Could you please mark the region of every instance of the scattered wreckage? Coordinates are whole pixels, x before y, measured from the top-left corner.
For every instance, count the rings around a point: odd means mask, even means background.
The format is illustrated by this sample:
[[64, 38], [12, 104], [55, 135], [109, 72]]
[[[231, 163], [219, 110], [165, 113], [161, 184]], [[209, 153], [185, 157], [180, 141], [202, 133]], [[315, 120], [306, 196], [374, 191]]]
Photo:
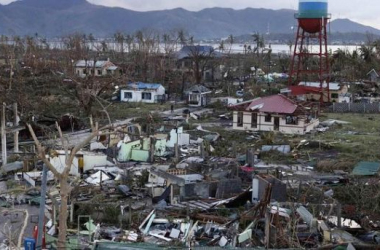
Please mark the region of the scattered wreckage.
[[[330, 148], [331, 145], [308, 139], [299, 140], [291, 144], [266, 144], [257, 132], [245, 140], [262, 143], [249, 149], [244, 157], [219, 157], [211, 155], [215, 146], [222, 138], [221, 134], [205, 129], [201, 125], [187, 131], [181, 126], [173, 126], [171, 122], [160, 126], [152, 133], [143, 136], [139, 124], [127, 124], [106, 136], [97, 137], [76, 155], [70, 170], [70, 182], [72, 189], [69, 199], [69, 226], [66, 245], [70, 248], [117, 249], [154, 249], [158, 246], [169, 249], [224, 248], [310, 248], [333, 249], [337, 247], [352, 249], [378, 247], [380, 243], [380, 222], [368, 219], [366, 224], [359, 218], [349, 215], [350, 207], [342, 206], [334, 197], [334, 186], [350, 185], [349, 172], [337, 171], [333, 173], [316, 173], [313, 167], [301, 162], [294, 164], [282, 164], [268, 163], [260, 159], [261, 154], [279, 154], [285, 157], [291, 156], [295, 158], [301, 148]], [[7, 209], [13, 206], [44, 206], [46, 219], [44, 228], [47, 245], [55, 248], [60, 200], [60, 189], [51, 173], [47, 173], [47, 191], [45, 204], [41, 204], [42, 164], [34, 159], [36, 169], [31, 169], [29, 162], [17, 161], [7, 164], [5, 169], [8, 174], [13, 174], [13, 182], [26, 186], [16, 194], [0, 194], [0, 206]], [[58, 140], [49, 140], [59, 146], [48, 152], [49, 160], [57, 170], [61, 170], [66, 160], [65, 152], [60, 149]], [[375, 175], [380, 169], [378, 164], [364, 162], [359, 164], [350, 175]], [[69, 134], [75, 141], [86, 133], [82, 131]]]

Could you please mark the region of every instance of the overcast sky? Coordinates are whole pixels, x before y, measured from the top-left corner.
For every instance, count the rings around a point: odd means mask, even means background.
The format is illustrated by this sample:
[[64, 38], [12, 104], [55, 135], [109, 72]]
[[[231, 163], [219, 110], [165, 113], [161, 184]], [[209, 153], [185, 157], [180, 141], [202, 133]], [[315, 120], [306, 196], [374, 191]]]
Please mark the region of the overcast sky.
[[[249, 7], [256, 8], [264, 8], [279, 9], [283, 8], [292, 9], [296, 9], [298, 5], [298, 0], [218, 0], [87, 0], [94, 4], [117, 7], [116, 6], [139, 11], [170, 9], [180, 7], [190, 10], [198, 10], [211, 7], [227, 7], [237, 9], [241, 9]], [[380, 0], [331, 0], [329, 3], [329, 11], [332, 15], [333, 19], [340, 18], [348, 18], [357, 22], [375, 27], [380, 29], [380, 17], [379, 13], [380, 7]], [[6, 4], [14, 0], [0, 0], [0, 3]]]

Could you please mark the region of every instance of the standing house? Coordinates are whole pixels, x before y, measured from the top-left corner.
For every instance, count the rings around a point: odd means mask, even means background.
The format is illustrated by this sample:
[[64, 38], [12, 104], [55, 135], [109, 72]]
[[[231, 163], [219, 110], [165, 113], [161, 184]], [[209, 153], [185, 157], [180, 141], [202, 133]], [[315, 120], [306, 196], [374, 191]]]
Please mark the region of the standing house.
[[296, 102], [280, 94], [261, 98], [258, 98], [231, 106], [233, 113], [233, 129], [245, 131], [247, 130], [254, 131], [278, 131], [287, 134], [304, 134], [312, 130], [319, 125], [319, 121], [317, 117], [317, 110], [315, 110], [313, 106], [305, 106], [300, 102]]
[[165, 100], [165, 89], [161, 84], [155, 83], [146, 83], [138, 82], [136, 83], [130, 83], [120, 89], [120, 101], [127, 102], [136, 102], [153, 103], [157, 103]]
[[187, 95], [187, 99], [189, 106], [199, 107], [204, 106], [206, 106], [210, 101], [209, 95], [211, 94], [211, 90], [202, 85], [194, 85], [185, 91], [185, 93], [186, 97]]
[[108, 60], [101, 60], [97, 61], [91, 60], [78, 60], [74, 65], [75, 74], [81, 77], [85, 77], [89, 75], [102, 76], [112, 75], [116, 75], [120, 73], [117, 66]]

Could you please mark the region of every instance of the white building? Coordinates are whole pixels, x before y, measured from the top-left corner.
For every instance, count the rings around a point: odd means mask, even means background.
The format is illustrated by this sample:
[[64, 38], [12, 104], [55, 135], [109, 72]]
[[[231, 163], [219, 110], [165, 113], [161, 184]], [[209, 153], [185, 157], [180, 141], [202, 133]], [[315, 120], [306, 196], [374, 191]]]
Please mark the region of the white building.
[[97, 61], [91, 60], [78, 60], [74, 65], [75, 74], [81, 77], [85, 77], [89, 75], [101, 76], [112, 75], [118, 74], [118, 67], [108, 60], [101, 60]]
[[282, 95], [274, 95], [244, 102], [231, 106], [233, 113], [233, 130], [254, 131], [278, 131], [287, 134], [304, 134], [312, 130], [319, 125], [319, 120], [317, 117], [317, 110], [312, 107], [306, 107]]
[[135, 83], [127, 84], [127, 86], [123, 87], [121, 87], [120, 92], [120, 101], [127, 102], [134, 102], [155, 103], [166, 100], [165, 99], [165, 89], [161, 84], [153, 83], [146, 83], [139, 82]]
[[205, 106], [210, 102], [209, 93], [210, 95], [212, 91], [202, 85], [194, 85], [185, 91], [185, 96], [186, 94], [188, 98], [188, 102], [189, 106], [198, 107]]

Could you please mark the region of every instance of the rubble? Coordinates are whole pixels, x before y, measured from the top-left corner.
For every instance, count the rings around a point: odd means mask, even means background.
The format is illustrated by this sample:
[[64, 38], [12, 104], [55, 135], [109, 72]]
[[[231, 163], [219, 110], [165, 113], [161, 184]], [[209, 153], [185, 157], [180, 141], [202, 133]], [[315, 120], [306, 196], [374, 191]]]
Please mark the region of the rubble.
[[[366, 183], [378, 183], [375, 167], [362, 167], [366, 165], [377, 166], [378, 162], [359, 162], [352, 173], [337, 163], [318, 161], [315, 165], [312, 161], [329, 154], [332, 161], [337, 154], [333, 143], [323, 141], [311, 136], [300, 138], [287, 137], [271, 138], [271, 134], [254, 133], [248, 140], [246, 133], [239, 135], [245, 147], [244, 151], [234, 152], [237, 146], [229, 145], [228, 155], [221, 156], [215, 153], [225, 139], [223, 133], [198, 124], [192, 127], [177, 124], [173, 125], [163, 124], [145, 134], [140, 132], [138, 124], [120, 129], [91, 141], [75, 155], [70, 171], [69, 182], [72, 188], [69, 198], [69, 229], [67, 237], [68, 244], [74, 244], [72, 237], [76, 238], [76, 244], [85, 247], [138, 248], [142, 246], [174, 248], [214, 247], [231, 248], [320, 248], [342, 246], [358, 250], [361, 246], [380, 245], [379, 218], [358, 217], [356, 212], [358, 208], [342, 206], [336, 199], [341, 191], [335, 187], [350, 187], [354, 173], [371, 172], [372, 180]], [[5, 170], [17, 185], [23, 187], [16, 198], [6, 194], [0, 195], [0, 206], [6, 208], [19, 203], [41, 205], [42, 163], [34, 159], [36, 168], [26, 171], [27, 163], [20, 161], [6, 164]], [[61, 191], [53, 174], [48, 171], [46, 204], [42, 204], [47, 218], [45, 229], [50, 245], [54, 247]], [[59, 172], [63, 170], [66, 159], [66, 151], [60, 145], [47, 151], [48, 159]], [[273, 163], [263, 156], [275, 155], [282, 161]], [[336, 121], [325, 123], [330, 127]]]

